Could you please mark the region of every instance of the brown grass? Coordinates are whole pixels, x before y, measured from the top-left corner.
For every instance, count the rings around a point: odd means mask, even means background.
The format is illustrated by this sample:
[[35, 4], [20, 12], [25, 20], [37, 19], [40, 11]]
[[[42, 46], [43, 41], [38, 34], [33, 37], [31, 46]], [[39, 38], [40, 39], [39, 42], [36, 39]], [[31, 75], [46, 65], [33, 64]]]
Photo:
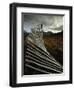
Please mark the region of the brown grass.
[[55, 36], [51, 36], [47, 37], [49, 36], [42, 38], [44, 39], [44, 43], [48, 51], [48, 52], [52, 54], [54, 58], [62, 64], [63, 64], [63, 36], [61, 35], [62, 36], [57, 36], [53, 35]]

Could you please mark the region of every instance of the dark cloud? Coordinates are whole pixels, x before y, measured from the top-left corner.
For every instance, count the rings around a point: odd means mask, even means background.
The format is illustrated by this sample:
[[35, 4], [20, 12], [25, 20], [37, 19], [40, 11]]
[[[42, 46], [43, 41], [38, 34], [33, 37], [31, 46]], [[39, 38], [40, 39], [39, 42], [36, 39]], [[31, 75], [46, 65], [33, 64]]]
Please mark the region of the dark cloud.
[[62, 25], [63, 25], [63, 16], [55, 15], [40, 15], [30, 14], [26, 15], [28, 14], [23, 14], [23, 20], [24, 18], [23, 22], [24, 20], [23, 25], [23, 29], [29, 31], [31, 31], [31, 28], [35, 25], [39, 24], [43, 24], [47, 27], [50, 28], [50, 27], [54, 28], [59, 27]]

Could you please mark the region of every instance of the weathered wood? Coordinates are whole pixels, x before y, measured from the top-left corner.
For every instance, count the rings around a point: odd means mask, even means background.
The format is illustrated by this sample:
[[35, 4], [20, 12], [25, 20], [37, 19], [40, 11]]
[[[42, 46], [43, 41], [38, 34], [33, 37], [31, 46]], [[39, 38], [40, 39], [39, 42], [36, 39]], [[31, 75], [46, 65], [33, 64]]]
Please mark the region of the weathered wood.
[[29, 67], [30, 68], [40, 72], [40, 71], [44, 73], [62, 73], [63, 72], [62, 65], [61, 65], [49, 54], [34, 44], [32, 42], [28, 41], [26, 43], [25, 59], [25, 67]]

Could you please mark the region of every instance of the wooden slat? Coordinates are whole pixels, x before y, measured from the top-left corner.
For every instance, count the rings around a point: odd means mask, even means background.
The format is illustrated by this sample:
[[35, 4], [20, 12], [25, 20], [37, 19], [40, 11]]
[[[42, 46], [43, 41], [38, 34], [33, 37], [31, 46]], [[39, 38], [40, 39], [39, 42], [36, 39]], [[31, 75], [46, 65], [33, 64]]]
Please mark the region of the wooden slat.
[[[63, 72], [62, 65], [60, 64], [49, 54], [34, 44], [32, 42], [28, 41], [26, 42], [26, 51], [25, 51], [25, 66], [26, 66], [32, 69], [43, 72], [43, 73], [52, 73], [52, 70], [54, 72], [60, 73]], [[36, 64], [38, 67], [35, 67]], [[41, 68], [38, 68], [41, 67]], [[45, 68], [43, 69], [43, 68]], [[44, 70], [44, 69], [46, 69]], [[34, 66], [33, 66], [34, 65]]]

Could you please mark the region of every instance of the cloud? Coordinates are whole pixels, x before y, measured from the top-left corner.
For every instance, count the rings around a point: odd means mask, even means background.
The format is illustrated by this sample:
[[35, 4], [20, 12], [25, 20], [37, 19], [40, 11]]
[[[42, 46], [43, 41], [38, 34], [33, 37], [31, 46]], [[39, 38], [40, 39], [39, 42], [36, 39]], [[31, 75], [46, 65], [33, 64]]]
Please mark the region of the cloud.
[[[24, 20], [23, 25], [23, 29], [27, 31], [27, 32], [31, 32], [31, 28], [35, 26], [35, 25], [42, 24], [46, 27], [45, 28], [47, 28], [49, 31], [49, 28], [56, 28], [62, 26], [63, 26], [63, 16], [57, 15], [41, 15], [31, 14], [27, 14], [29, 15], [24, 14], [23, 17]], [[55, 31], [53, 29], [50, 30]], [[45, 30], [47, 29], [43, 29]], [[60, 30], [59, 28], [58, 30]]]

